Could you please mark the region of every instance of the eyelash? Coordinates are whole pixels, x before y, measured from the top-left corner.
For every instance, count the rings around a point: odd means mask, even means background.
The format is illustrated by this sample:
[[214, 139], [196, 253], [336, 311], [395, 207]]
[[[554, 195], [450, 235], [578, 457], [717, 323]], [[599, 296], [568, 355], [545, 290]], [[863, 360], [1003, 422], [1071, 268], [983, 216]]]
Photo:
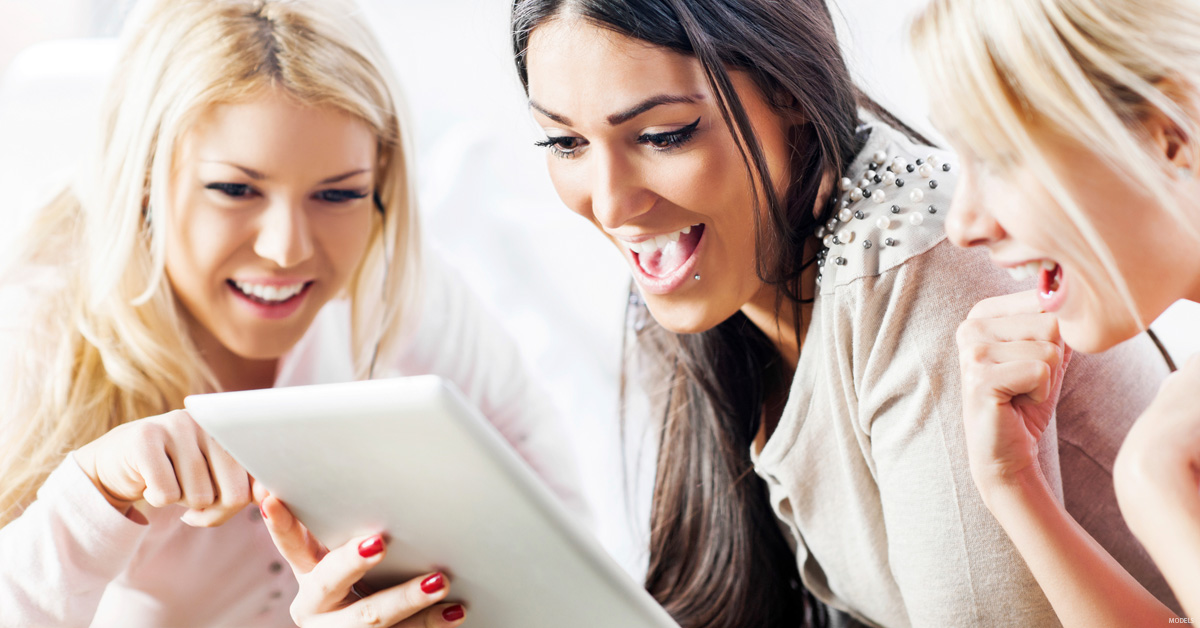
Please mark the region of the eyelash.
[[[674, 150], [682, 146], [688, 142], [693, 138], [701, 120], [699, 117], [694, 122], [676, 130], [652, 134], [644, 134], [638, 137], [638, 142], [650, 145], [657, 150], [664, 152]], [[665, 144], [663, 147], [657, 144]]]
[[[359, 190], [331, 189], [317, 192], [316, 196], [321, 201], [334, 204], [340, 204], [368, 197], [368, 192]], [[205, 185], [206, 189], [215, 190], [233, 199], [239, 200], [249, 198], [258, 193], [252, 187], [246, 184], [224, 183], [213, 183]]]
[[[645, 144], [660, 152], [669, 152], [679, 148], [694, 138], [701, 119], [697, 118], [694, 122], [676, 130], [659, 133], [639, 135], [636, 141], [640, 144]], [[547, 148], [557, 157], [569, 159], [575, 157], [581, 142], [580, 138], [569, 136], [558, 136], [535, 142], [535, 146]]]
[[566, 145], [573, 142], [580, 142], [579, 138], [568, 136], [559, 136], [557, 137], [549, 137], [545, 140], [535, 142], [535, 146], [549, 149], [551, 153], [557, 157], [568, 159], [575, 157], [578, 145], [571, 147]]

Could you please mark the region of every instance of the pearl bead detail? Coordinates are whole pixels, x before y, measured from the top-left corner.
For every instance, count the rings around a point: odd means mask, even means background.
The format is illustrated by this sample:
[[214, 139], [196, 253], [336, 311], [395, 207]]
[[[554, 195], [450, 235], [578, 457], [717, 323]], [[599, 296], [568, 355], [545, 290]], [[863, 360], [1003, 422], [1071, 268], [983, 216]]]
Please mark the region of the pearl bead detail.
[[[861, 243], [864, 252], [881, 247], [901, 247], [905, 228], [923, 226], [927, 213], [934, 216], [940, 210], [932, 204], [924, 203], [926, 185], [930, 189], [938, 189], [937, 172], [950, 172], [951, 166], [935, 155], [909, 161], [906, 156], [890, 155], [883, 150], [872, 153], [870, 161], [837, 182], [842, 192], [836, 193], [830, 204], [832, 217], [815, 231], [817, 238], [825, 246], [817, 255], [817, 264], [827, 270], [831, 265], [844, 266], [851, 265], [852, 256], [835, 247]], [[858, 238], [850, 224], [852, 220], [872, 220], [874, 224], [870, 227], [864, 226], [870, 232], [877, 228], [881, 233], [869, 233], [873, 238]], [[889, 191], [886, 186], [893, 184], [899, 189], [909, 184], [907, 190]], [[880, 210], [870, 211], [867, 200], [880, 205]], [[817, 273], [818, 283], [822, 280], [822, 270]], [[843, 256], [832, 255], [831, 252], [842, 252]]]

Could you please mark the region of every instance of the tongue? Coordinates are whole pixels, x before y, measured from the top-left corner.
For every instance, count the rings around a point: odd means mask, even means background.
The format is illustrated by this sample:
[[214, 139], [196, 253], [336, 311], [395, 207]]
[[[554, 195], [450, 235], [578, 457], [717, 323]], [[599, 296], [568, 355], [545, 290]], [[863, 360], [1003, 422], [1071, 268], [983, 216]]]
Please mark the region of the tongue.
[[703, 231], [703, 224], [692, 228], [688, 234], [682, 234], [677, 242], [669, 242], [661, 249], [653, 253], [636, 255], [639, 266], [648, 275], [655, 277], [664, 277], [671, 274], [685, 263], [695, 251]]
[[1043, 294], [1047, 295], [1052, 294], [1059, 288], [1059, 284], [1061, 277], [1061, 266], [1056, 265], [1051, 271], [1043, 268], [1039, 271], [1038, 280], [1039, 291]]

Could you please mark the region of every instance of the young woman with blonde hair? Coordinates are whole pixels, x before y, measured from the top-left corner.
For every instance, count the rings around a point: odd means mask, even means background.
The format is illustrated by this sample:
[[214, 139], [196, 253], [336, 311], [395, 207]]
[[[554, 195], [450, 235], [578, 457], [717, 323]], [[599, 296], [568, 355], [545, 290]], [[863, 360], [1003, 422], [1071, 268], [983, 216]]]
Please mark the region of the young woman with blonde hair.
[[253, 508], [251, 478], [179, 409], [186, 394], [363, 379], [379, 374], [437, 373], [457, 383], [565, 499], [575, 500], [569, 464], [554, 446], [552, 418], [531, 382], [514, 365], [520, 357], [447, 268], [421, 250], [412, 175], [411, 132], [388, 62], [352, 4], [327, 0], [146, 0], [135, 9], [122, 40], [123, 49], [103, 108], [98, 153], [79, 181], [41, 211], [6, 273], [0, 381], [0, 625], [364, 625], [458, 625], [464, 607], [441, 602], [450, 591], [447, 577], [437, 573], [357, 600], [349, 586], [387, 551], [379, 535], [328, 552], [311, 542], [277, 499]]
[[[1072, 351], [1102, 352], [1136, 335], [1177, 299], [1200, 300], [1200, 75], [1200, 4], [1170, 0], [1016, 0], [1002, 4], [983, 0], [935, 0], [913, 26], [919, 59], [933, 90], [934, 117], [964, 158], [965, 174], [954, 200], [948, 230], [956, 245], [986, 247], [996, 265], [1038, 267], [1038, 290], [981, 301], [958, 331], [964, 386], [964, 417], [974, 480], [993, 514], [1011, 537], [1066, 626], [1165, 626], [1175, 615], [1146, 592], [1064, 508], [1035, 464], [1041, 430], [1038, 409], [1054, 403]], [[1114, 473], [1115, 489], [1126, 521], [1161, 569], [1187, 613], [1200, 618], [1200, 360], [1194, 358], [1167, 380], [1121, 446]], [[1105, 404], [1096, 403], [1088, 422], [1097, 430], [1112, 419]]]

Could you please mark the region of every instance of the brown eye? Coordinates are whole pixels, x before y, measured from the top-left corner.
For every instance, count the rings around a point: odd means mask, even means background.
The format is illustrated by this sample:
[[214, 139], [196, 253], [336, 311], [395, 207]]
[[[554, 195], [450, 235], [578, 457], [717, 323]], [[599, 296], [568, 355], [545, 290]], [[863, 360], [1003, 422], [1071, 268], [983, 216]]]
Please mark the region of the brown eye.
[[646, 144], [658, 150], [663, 151], [670, 150], [681, 146], [685, 144], [693, 138], [700, 122], [700, 118], [697, 118], [694, 122], [676, 130], [661, 133], [645, 134], [638, 137], [639, 143]]
[[535, 142], [536, 146], [548, 148], [551, 152], [557, 156], [567, 158], [574, 156], [579, 149], [586, 144], [581, 138], [570, 136], [559, 136], [557, 137], [550, 137], [543, 141]]

